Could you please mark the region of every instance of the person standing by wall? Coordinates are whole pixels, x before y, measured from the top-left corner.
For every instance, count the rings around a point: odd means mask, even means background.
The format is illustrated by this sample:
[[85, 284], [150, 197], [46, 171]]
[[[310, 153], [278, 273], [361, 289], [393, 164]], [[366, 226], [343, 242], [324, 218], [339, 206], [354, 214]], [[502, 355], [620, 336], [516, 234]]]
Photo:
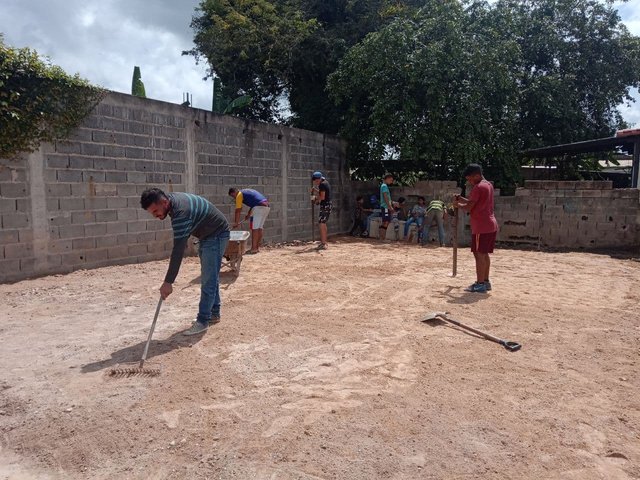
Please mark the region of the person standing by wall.
[[429, 240], [429, 231], [434, 219], [436, 220], [438, 231], [439, 243], [441, 247], [445, 245], [445, 232], [444, 228], [445, 208], [444, 202], [438, 199], [434, 199], [429, 204], [426, 211], [422, 237], [422, 245], [425, 247]]
[[314, 188], [318, 193], [315, 199], [315, 202], [320, 208], [318, 220], [320, 236], [320, 243], [317, 248], [319, 250], [323, 250], [327, 248], [328, 238], [328, 233], [327, 220], [328, 222], [332, 210], [331, 193], [331, 186], [321, 172], [317, 171], [312, 174], [312, 181]]
[[174, 239], [168, 270], [160, 290], [161, 298], [166, 299], [172, 292], [172, 287], [181, 265], [188, 239], [192, 235], [199, 239], [199, 252], [201, 267], [201, 293], [197, 317], [190, 328], [183, 335], [195, 335], [205, 332], [211, 324], [217, 323], [220, 319], [221, 302], [219, 288], [219, 274], [224, 253], [230, 237], [229, 226], [225, 216], [205, 198], [192, 194], [176, 192], [167, 194], [158, 188], [150, 188], [141, 193], [140, 206], [161, 221], [170, 215]]
[[252, 247], [248, 254], [258, 254], [263, 235], [264, 224], [270, 211], [268, 199], [261, 193], [253, 189], [245, 189], [239, 190], [233, 187], [228, 190], [228, 195], [235, 199], [235, 212], [233, 228], [238, 228], [240, 224], [240, 217], [243, 204], [250, 208], [244, 220], [250, 219], [250, 226], [252, 242]]
[[393, 174], [388, 173], [383, 176], [383, 181], [380, 187], [380, 196], [381, 218], [381, 224], [379, 228], [379, 238], [382, 242], [386, 239], [386, 235], [389, 224], [391, 222], [394, 211], [393, 204], [391, 198], [389, 186], [393, 183], [394, 179]]
[[465, 168], [464, 175], [468, 183], [473, 186], [468, 199], [457, 195], [454, 201], [454, 205], [470, 213], [470, 219], [472, 235], [471, 248], [475, 258], [477, 281], [465, 290], [470, 292], [485, 293], [492, 289], [490, 281], [490, 255], [494, 250], [498, 228], [497, 222], [494, 213], [494, 186], [483, 177], [482, 167], [477, 164], [470, 164]]

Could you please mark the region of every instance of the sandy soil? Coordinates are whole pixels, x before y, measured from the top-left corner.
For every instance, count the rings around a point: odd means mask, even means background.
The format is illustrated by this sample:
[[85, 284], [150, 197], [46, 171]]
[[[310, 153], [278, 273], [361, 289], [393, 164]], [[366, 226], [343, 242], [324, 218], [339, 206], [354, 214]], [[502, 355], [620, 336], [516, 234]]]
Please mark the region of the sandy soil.
[[[178, 335], [193, 320], [199, 293], [197, 262], [187, 259], [171, 297], [162, 308], [147, 365], [162, 369], [158, 378], [108, 378], [109, 368], [139, 359], [157, 301], [157, 289], [166, 269], [166, 262], [83, 271], [0, 286], [0, 370], [0, 478], [19, 479], [404, 479], [640, 479], [640, 261], [586, 253], [545, 253], [501, 249], [494, 255], [493, 292], [485, 296], [462, 291], [473, 279], [472, 256], [461, 250], [458, 277], [450, 278], [451, 250], [338, 239], [326, 252], [316, 253], [307, 245], [270, 250], [245, 259], [240, 277], [223, 274], [223, 320], [200, 339]], [[523, 345], [516, 353], [442, 323], [423, 324], [420, 319], [433, 310], [448, 310], [453, 317]]]

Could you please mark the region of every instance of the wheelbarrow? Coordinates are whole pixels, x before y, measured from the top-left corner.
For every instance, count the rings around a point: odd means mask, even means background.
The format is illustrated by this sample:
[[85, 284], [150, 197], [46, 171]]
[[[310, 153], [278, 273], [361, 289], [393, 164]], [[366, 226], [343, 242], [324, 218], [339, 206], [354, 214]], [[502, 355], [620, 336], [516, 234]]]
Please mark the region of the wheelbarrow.
[[250, 232], [246, 231], [230, 231], [230, 238], [224, 254], [226, 261], [222, 261], [222, 265], [228, 267], [237, 275], [239, 274], [244, 253], [248, 250], [248, 241], [250, 237]]

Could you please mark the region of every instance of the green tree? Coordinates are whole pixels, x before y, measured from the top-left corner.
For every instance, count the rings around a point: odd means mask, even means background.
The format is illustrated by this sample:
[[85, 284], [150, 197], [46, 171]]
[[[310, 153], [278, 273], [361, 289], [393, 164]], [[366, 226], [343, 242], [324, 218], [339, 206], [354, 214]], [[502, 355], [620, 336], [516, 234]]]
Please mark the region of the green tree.
[[326, 90], [326, 77], [335, 70], [346, 52], [369, 32], [374, 31], [394, 16], [420, 1], [372, 0], [203, 0], [192, 22], [195, 47], [186, 53], [208, 62], [212, 74], [221, 77], [224, 86], [224, 96], [231, 98], [247, 94], [254, 98], [251, 107], [243, 111], [243, 115], [267, 121], [284, 122], [287, 113], [291, 115], [286, 121], [298, 127], [334, 133], [341, 127], [342, 113], [330, 99]]
[[348, 52], [337, 71], [329, 77], [329, 90], [337, 102], [345, 107], [347, 112], [343, 132], [349, 143], [351, 164], [360, 178], [369, 178], [389, 168], [416, 176], [458, 179], [460, 170], [467, 163], [486, 158], [504, 183], [514, 176], [513, 160], [518, 147], [514, 127], [517, 114], [517, 89], [511, 65], [517, 60], [519, 52], [516, 42], [501, 39], [495, 30], [485, 28], [488, 13], [486, 9], [474, 8], [473, 15], [456, 0], [427, 0], [419, 11], [398, 18], [378, 32], [372, 33]]
[[146, 98], [146, 94], [144, 84], [141, 79], [141, 72], [139, 66], [135, 66], [134, 68], [132, 80], [132, 87], [131, 94], [139, 97]]
[[519, 129], [523, 144], [527, 148], [584, 140], [609, 135], [625, 125], [616, 106], [625, 101], [631, 101], [630, 88], [640, 84], [640, 38], [630, 35], [611, 1], [583, 0], [499, 0], [492, 11], [493, 27], [505, 38], [515, 39], [518, 43], [521, 53], [517, 68], [520, 99]]
[[191, 25], [195, 32], [193, 49], [185, 53], [194, 55], [197, 61], [206, 60], [210, 67], [210, 76], [220, 76], [223, 85], [222, 96], [232, 99], [246, 94], [254, 100], [245, 111], [247, 117], [268, 121], [283, 121], [282, 102], [287, 89], [286, 77], [294, 49], [317, 26], [313, 20], [303, 20], [301, 12], [287, 2], [271, 2], [264, 0], [202, 0], [199, 9], [200, 14], [194, 17]]
[[103, 97], [104, 91], [91, 85], [77, 75], [71, 76], [67, 74], [60, 68], [42, 60], [35, 51], [27, 48], [17, 50], [6, 45], [0, 35], [0, 157], [7, 158], [24, 151], [31, 151], [37, 148], [41, 142], [65, 138], [92, 110]]

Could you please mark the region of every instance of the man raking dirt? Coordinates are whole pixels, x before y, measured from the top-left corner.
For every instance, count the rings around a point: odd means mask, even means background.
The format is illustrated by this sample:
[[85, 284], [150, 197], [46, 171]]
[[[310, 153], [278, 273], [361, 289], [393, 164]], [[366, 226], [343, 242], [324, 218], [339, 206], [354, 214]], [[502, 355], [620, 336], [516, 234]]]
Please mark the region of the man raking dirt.
[[166, 194], [158, 188], [152, 188], [143, 192], [141, 198], [141, 207], [162, 221], [170, 215], [174, 238], [174, 242], [167, 273], [160, 289], [161, 299], [166, 299], [172, 292], [172, 287], [181, 265], [188, 239], [192, 235], [199, 239], [199, 254], [201, 266], [201, 295], [197, 317], [190, 328], [183, 333], [187, 335], [195, 335], [205, 332], [210, 325], [220, 320], [220, 311], [221, 305], [219, 287], [219, 276], [223, 255], [230, 237], [229, 226], [225, 217], [216, 207], [203, 197], [191, 194], [175, 192]]

